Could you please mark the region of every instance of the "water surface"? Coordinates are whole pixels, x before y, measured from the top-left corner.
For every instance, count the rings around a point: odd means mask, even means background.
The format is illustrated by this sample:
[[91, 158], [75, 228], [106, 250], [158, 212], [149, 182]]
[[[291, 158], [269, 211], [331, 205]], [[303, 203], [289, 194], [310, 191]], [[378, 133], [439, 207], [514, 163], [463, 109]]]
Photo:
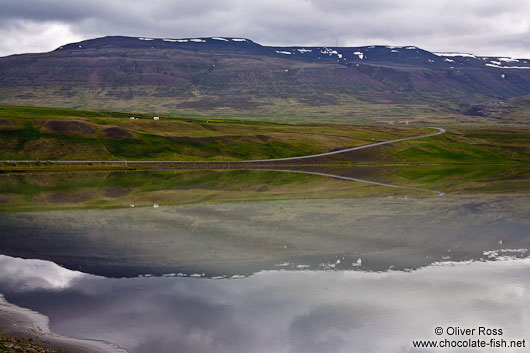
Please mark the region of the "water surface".
[[[53, 330], [62, 334], [83, 338], [96, 338], [116, 343], [131, 352], [304, 352], [308, 353], [337, 352], [413, 352], [423, 351], [412, 347], [412, 340], [435, 339], [434, 328], [440, 326], [476, 327], [481, 325], [503, 329], [505, 339], [529, 339], [530, 325], [528, 304], [530, 300], [529, 259], [438, 265], [411, 272], [315, 271], [267, 271], [242, 279], [146, 278], [112, 279], [70, 271], [49, 262], [34, 260], [24, 260], [1, 256], [0, 291], [6, 294], [7, 299], [19, 305], [37, 310], [49, 316]], [[473, 352], [493, 351], [481, 349]]]
[[48, 315], [52, 330], [68, 336], [112, 342], [132, 352], [421, 352], [412, 346], [412, 340], [435, 338], [435, 326], [486, 326], [503, 328], [506, 339], [530, 339], [529, 298], [530, 201], [528, 168], [511, 166], [411, 166], [348, 168], [337, 166], [322, 168], [307, 167], [288, 172], [267, 170], [207, 171], [175, 171], [13, 174], [0, 176], [0, 290], [10, 302]]

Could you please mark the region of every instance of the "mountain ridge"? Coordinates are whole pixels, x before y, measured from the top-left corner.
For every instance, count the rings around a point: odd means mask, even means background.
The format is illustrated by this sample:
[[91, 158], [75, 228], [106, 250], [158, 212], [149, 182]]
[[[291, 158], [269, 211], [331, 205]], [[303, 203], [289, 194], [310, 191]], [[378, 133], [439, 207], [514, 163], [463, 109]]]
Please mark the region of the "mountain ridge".
[[398, 58], [404, 55], [407, 59], [416, 58], [427, 58], [427, 63], [447, 68], [453, 68], [457, 65], [464, 66], [483, 66], [491, 68], [510, 69], [530, 69], [530, 59], [520, 58], [514, 58], [506, 56], [480, 56], [469, 53], [449, 52], [432, 52], [412, 45], [408, 46], [375, 45], [363, 46], [264, 46], [247, 38], [227, 37], [204, 37], [172, 38], [131, 37], [123, 36], [106, 36], [67, 44], [59, 47], [55, 51], [104, 47], [105, 45], [118, 46], [124, 48], [167, 49], [184, 49], [199, 50], [204, 49], [196, 46], [205, 43], [209, 46], [214, 45], [214, 49], [218, 50], [223, 48], [238, 49], [253, 51], [259, 51], [263, 54], [281, 56], [289, 55], [293, 58], [328, 59], [335, 60], [340, 64], [356, 63], [381, 60], [384, 56], [383, 52], [389, 53]]

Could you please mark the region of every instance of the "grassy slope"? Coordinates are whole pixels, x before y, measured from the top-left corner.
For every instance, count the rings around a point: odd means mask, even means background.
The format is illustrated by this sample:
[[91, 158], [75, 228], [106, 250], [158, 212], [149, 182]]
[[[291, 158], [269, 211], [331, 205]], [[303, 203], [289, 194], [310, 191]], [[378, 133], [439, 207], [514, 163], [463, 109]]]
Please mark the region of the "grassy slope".
[[[136, 115], [139, 119], [129, 120], [130, 113], [120, 113], [61, 109], [0, 106], [0, 159], [86, 159], [121, 160], [151, 159], [158, 160], [229, 160], [282, 157], [315, 153], [424, 133], [431, 130], [412, 128], [365, 127], [332, 124], [304, 125], [166, 117], [162, 116], [160, 121], [153, 121], [152, 116]], [[121, 207], [130, 205], [177, 204], [196, 202], [216, 202], [246, 200], [269, 200], [291, 198], [326, 198], [398, 194], [403, 191], [303, 174], [239, 170], [230, 172], [205, 171], [132, 173], [108, 172], [3, 175], [0, 179], [0, 207], [5, 210], [47, 209], [89, 207]], [[460, 193], [473, 191], [492, 192], [524, 191], [529, 190], [530, 130], [479, 130], [451, 129], [446, 134], [353, 152], [322, 170], [315, 170], [397, 185]], [[391, 168], [377, 169], [349, 168], [358, 164], [373, 165], [398, 165]]]
[[0, 149], [0, 159], [83, 159], [116, 160], [238, 160], [297, 156], [322, 152], [384, 140], [424, 133], [427, 129], [395, 128], [380, 128], [356, 127], [340, 125], [292, 125], [261, 122], [251, 122], [164, 117], [158, 121], [153, 121], [151, 116], [139, 115], [140, 119], [129, 120], [130, 114], [42, 108], [12, 107], [0, 107], [0, 137], [3, 143]]
[[[130, 113], [122, 113], [45, 108], [0, 106], [0, 159], [85, 159], [108, 160], [239, 160], [298, 156], [323, 152], [402, 137], [415, 136], [432, 130], [409, 127], [358, 126], [335, 124], [300, 125], [198, 118], [179, 118], [162, 116], [160, 121], [153, 121], [151, 116], [139, 114], [136, 120], [129, 120]], [[439, 136], [404, 142], [389, 146], [358, 151], [349, 156], [351, 161], [368, 163], [527, 163], [530, 159], [530, 130], [485, 130], [451, 129], [448, 133]]]
[[[319, 122], [362, 125], [367, 124], [397, 125], [418, 124], [426, 125], [443, 123], [451, 125], [482, 126], [496, 127], [506, 125], [521, 126], [521, 122], [475, 116], [466, 116], [461, 113], [461, 107], [450, 100], [424, 93], [414, 92], [419, 99], [412, 100], [403, 96], [400, 103], [390, 102], [384, 97], [389, 92], [372, 92], [363, 99], [358, 99], [349, 92], [336, 91], [323, 94], [316, 90], [308, 96], [302, 99], [287, 95], [262, 94], [256, 92], [249, 97], [241, 96], [242, 92], [234, 92], [232, 97], [221, 97], [191, 89], [191, 97], [180, 97], [169, 88], [149, 85], [142, 85], [137, 87], [100, 88], [70, 87], [65, 95], [58, 94], [60, 87], [21, 87], [0, 89], [0, 104], [25, 106], [68, 107], [76, 109], [130, 111], [148, 113], [155, 112], [166, 115], [211, 118], [221, 117], [229, 119], [294, 123], [312, 123]], [[380, 96], [375, 102], [370, 100], [376, 95]], [[130, 96], [132, 91], [133, 98], [122, 98]]]
[[406, 141], [386, 150], [383, 161], [397, 161], [407, 163], [453, 163], [466, 164], [479, 163], [483, 164], [508, 163], [528, 163], [530, 159], [530, 130], [468, 130], [458, 129], [451, 130], [445, 134], [431, 138], [427, 138], [418, 140]]

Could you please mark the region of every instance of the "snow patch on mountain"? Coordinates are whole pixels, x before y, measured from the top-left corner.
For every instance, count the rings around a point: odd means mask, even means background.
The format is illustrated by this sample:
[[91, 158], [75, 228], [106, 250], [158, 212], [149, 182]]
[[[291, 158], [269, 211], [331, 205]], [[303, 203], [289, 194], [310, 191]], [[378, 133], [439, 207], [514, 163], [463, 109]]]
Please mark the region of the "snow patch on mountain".
[[487, 63], [486, 62], [485, 66], [496, 68], [507, 69], [530, 69], [530, 67], [516, 66], [503, 66]]
[[499, 61], [510, 62], [519, 62], [519, 60], [518, 59], [503, 57], [498, 58]]
[[320, 49], [322, 54], [332, 55], [336, 55], [339, 57], [337, 58], [342, 58], [342, 54], [337, 52], [336, 50], [329, 48]]
[[360, 60], [364, 59], [364, 53], [357, 51], [356, 50], [353, 54], [358, 56]]
[[433, 54], [442, 57], [467, 57], [476, 58], [476, 56], [472, 54], [466, 53], [451, 53], [437, 52], [433, 52]]

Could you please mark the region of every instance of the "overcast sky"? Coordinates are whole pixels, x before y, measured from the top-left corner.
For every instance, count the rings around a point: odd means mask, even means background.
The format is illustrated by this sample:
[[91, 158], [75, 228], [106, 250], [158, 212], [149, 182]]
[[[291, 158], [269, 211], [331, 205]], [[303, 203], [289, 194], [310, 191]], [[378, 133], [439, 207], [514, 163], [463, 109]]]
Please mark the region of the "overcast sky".
[[279, 45], [352, 46], [384, 44], [393, 45], [414, 45], [432, 51], [451, 51], [470, 52], [480, 55], [500, 55], [530, 58], [530, 1], [524, 0], [325, 0], [148, 0], [0, 0], [0, 55], [30, 52], [50, 51], [64, 44], [81, 40], [109, 35], [143, 36], [176, 38], [221, 36], [244, 37], [265, 45]]

